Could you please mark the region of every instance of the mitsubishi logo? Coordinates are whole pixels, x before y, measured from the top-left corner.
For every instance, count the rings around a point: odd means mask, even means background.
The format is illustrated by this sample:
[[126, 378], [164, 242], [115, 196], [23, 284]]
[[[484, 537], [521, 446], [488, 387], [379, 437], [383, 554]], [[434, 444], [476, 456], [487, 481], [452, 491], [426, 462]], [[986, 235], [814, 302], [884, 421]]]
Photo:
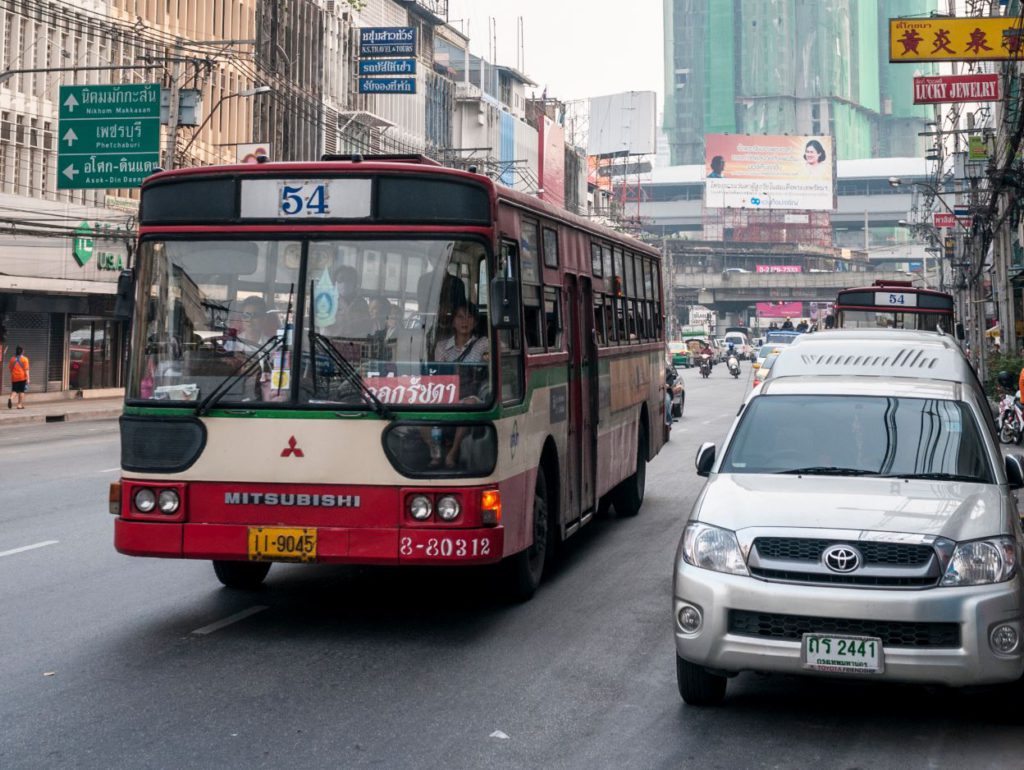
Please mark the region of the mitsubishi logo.
[[297, 442], [295, 437], [291, 436], [288, 441], [288, 446], [282, 450], [280, 457], [286, 457], [293, 456], [300, 458], [304, 457], [303, 450], [297, 447]]
[[824, 550], [822, 557], [823, 562], [830, 570], [840, 573], [848, 573], [857, 569], [860, 565], [861, 561], [861, 557], [858, 551], [851, 546], [839, 544], [831, 546]]

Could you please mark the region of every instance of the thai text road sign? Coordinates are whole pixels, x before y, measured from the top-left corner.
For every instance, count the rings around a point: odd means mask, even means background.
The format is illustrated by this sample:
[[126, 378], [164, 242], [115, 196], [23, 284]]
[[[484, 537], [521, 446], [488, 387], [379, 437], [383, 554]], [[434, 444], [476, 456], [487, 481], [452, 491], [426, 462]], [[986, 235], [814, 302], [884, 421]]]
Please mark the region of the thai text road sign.
[[61, 86], [59, 98], [58, 153], [57, 179], [59, 189], [118, 188], [136, 187], [159, 167], [160, 133], [160, 84], [126, 84], [91, 86]]
[[375, 27], [359, 29], [360, 45], [359, 54], [360, 58], [383, 56], [416, 56], [416, 29], [409, 27]]
[[376, 75], [384, 75], [395, 76], [416, 74], [416, 58], [397, 58], [395, 59], [368, 59], [359, 61], [359, 75], [363, 76]]
[[914, 77], [914, 104], [956, 103], [990, 101], [997, 101], [1001, 99], [1000, 76], [996, 74], [971, 74], [965, 75], [922, 76]]
[[416, 94], [416, 77], [409, 78], [359, 78], [359, 94]]
[[1024, 33], [1021, 16], [1001, 17], [939, 18], [895, 18], [889, 20], [890, 40], [889, 50], [891, 62], [967, 61], [984, 61], [1017, 60], [1024, 51]]

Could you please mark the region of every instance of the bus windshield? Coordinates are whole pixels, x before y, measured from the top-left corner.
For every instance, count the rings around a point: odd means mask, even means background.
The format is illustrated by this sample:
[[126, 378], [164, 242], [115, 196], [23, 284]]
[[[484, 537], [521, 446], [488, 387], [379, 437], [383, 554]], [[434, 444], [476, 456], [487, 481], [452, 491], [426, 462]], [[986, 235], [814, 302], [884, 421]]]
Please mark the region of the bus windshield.
[[151, 402], [201, 402], [216, 390], [220, 404], [309, 405], [361, 409], [374, 407], [368, 392], [392, 409], [474, 409], [491, 402], [490, 327], [486, 319], [487, 251], [476, 241], [379, 239], [251, 240], [145, 240], [140, 248], [141, 322], [135, 329], [129, 399]]

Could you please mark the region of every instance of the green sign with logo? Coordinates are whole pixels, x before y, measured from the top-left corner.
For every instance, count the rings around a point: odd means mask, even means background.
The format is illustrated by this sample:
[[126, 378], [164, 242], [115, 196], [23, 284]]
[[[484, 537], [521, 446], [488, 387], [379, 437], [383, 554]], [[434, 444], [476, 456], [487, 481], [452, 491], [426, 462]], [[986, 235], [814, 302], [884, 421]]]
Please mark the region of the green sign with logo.
[[160, 84], [89, 85], [60, 86], [59, 101], [57, 189], [131, 188], [139, 186], [142, 180], [158, 168], [160, 161]]
[[111, 251], [97, 250], [96, 245], [96, 239], [114, 240], [110, 226], [97, 224], [95, 227], [88, 222], [83, 221], [75, 228], [72, 253], [79, 266], [83, 267], [91, 260], [94, 254], [97, 258], [97, 266], [99, 270], [119, 271], [124, 269], [124, 260], [122, 256]]

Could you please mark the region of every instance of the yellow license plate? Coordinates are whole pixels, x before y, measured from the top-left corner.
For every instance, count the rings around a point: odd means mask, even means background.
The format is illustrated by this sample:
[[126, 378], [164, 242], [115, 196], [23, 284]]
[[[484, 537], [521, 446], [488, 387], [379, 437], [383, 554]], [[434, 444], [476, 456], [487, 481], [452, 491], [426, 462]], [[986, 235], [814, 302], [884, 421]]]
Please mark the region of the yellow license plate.
[[313, 528], [288, 528], [250, 527], [248, 531], [248, 559], [255, 561], [287, 561], [312, 562], [316, 560], [317, 548], [317, 530]]

